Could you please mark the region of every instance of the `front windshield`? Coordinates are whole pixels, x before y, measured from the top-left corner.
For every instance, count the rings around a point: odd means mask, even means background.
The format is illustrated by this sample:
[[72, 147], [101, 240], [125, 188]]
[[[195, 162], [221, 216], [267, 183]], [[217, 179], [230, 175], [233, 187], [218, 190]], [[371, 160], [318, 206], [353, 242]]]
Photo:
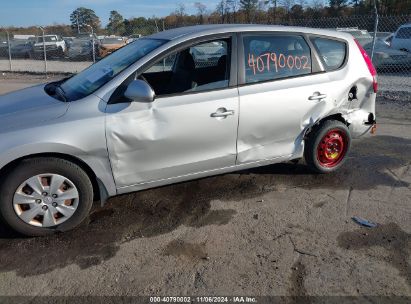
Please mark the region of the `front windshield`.
[[126, 46], [106, 57], [100, 61], [94, 64], [87, 69], [65, 81], [61, 86], [66, 95], [66, 99], [70, 101], [77, 100], [85, 97], [94, 92], [119, 74], [134, 63], [155, 49], [167, 42], [166, 40], [150, 39], [140, 39]]

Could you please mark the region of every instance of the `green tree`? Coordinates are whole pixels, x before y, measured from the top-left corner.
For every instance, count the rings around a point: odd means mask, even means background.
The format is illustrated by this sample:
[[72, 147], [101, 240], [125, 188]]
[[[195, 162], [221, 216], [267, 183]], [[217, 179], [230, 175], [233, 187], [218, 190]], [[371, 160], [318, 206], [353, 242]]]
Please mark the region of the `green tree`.
[[72, 29], [79, 33], [83, 31], [88, 31], [87, 26], [88, 25], [92, 26], [94, 30], [95, 31], [100, 28], [101, 24], [101, 22], [99, 18], [94, 11], [94, 10], [83, 7], [80, 7], [73, 11], [70, 16], [71, 25]]
[[221, 0], [218, 4], [216, 10], [221, 17], [221, 22], [224, 23], [228, 22], [228, 16], [230, 11], [230, 7], [229, 4], [227, 0]]
[[258, 7], [259, 1], [257, 0], [240, 0], [240, 7], [245, 13], [247, 21], [249, 24], [252, 20], [252, 16], [256, 14], [255, 13]]
[[197, 10], [197, 14], [199, 19], [199, 23], [202, 24], [204, 23], [204, 18], [207, 12], [207, 6], [204, 4], [200, 2], [196, 2], [194, 5]]
[[296, 19], [300, 19], [304, 18], [304, 11], [303, 7], [299, 4], [296, 4], [291, 7], [290, 14], [291, 18]]
[[342, 11], [348, 4], [348, 0], [329, 0], [329, 5], [331, 13], [335, 16], [340, 15]]
[[291, 9], [295, 4], [295, 0], [280, 0], [279, 2], [280, 6], [281, 6], [285, 9], [288, 14], [289, 14]]
[[109, 22], [106, 28], [109, 34], [122, 35], [125, 31], [124, 17], [120, 14], [115, 10], [114, 10], [110, 12]]

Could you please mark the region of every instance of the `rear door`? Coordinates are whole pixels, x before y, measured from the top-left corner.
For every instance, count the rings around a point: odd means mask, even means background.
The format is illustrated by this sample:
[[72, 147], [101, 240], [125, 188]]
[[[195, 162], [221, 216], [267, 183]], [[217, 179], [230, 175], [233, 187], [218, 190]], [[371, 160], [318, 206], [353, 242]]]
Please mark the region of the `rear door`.
[[[298, 33], [252, 33], [242, 35], [239, 57], [240, 109], [240, 119], [237, 144], [238, 150], [237, 164], [262, 161], [277, 158], [298, 156], [302, 155], [304, 133], [307, 127], [326, 112], [331, 110], [335, 105], [336, 97], [344, 88], [334, 86], [332, 81], [340, 79], [342, 74], [325, 73], [324, 62], [318, 58], [313, 46], [306, 35]], [[345, 51], [343, 51], [342, 62], [338, 67], [345, 61]]]

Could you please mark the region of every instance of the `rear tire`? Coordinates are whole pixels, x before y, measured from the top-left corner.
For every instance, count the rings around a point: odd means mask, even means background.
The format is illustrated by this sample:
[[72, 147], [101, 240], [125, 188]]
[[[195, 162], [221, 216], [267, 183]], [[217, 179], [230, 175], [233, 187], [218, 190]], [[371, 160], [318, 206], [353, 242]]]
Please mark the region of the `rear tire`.
[[343, 165], [346, 160], [346, 157], [349, 152], [351, 143], [351, 136], [348, 127], [342, 122], [335, 120], [328, 120], [317, 126], [310, 132], [306, 141], [304, 155], [306, 162], [310, 169], [318, 173], [330, 173], [338, 170]]
[[[5, 177], [3, 183], [0, 187], [0, 214], [3, 220], [13, 229], [22, 234], [29, 236], [42, 236], [70, 230], [81, 224], [88, 215], [93, 203], [93, 189], [92, 184], [87, 174], [78, 165], [63, 159], [44, 157], [23, 160]], [[32, 181], [41, 181], [34, 187], [29, 186], [34, 185]], [[53, 186], [54, 181], [58, 187]]]

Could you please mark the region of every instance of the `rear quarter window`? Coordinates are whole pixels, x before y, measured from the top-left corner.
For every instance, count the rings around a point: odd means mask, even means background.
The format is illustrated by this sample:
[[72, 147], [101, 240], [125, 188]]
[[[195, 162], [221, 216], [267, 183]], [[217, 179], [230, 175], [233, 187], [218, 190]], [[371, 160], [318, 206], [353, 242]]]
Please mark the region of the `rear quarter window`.
[[347, 48], [346, 43], [341, 41], [319, 37], [314, 37], [310, 39], [317, 49], [319, 55], [326, 71], [331, 71], [336, 70], [343, 66], [345, 59], [347, 55]]
[[243, 41], [244, 45], [245, 75], [245, 83], [254, 83], [279, 79], [310, 74], [312, 72], [311, 51], [309, 46], [302, 36], [296, 35], [262, 35], [244, 36]]

